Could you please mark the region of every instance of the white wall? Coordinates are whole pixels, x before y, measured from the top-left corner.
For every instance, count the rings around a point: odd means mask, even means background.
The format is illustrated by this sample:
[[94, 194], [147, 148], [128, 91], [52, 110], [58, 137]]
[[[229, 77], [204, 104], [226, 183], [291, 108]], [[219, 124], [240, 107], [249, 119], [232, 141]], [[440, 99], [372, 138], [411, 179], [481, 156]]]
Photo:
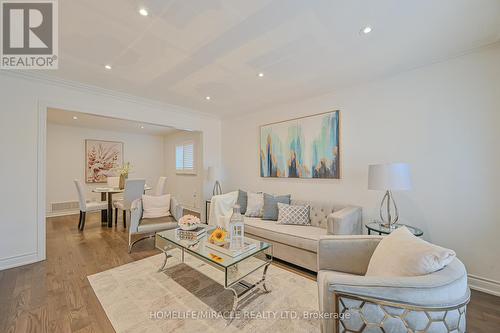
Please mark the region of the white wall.
[[[203, 132], [204, 164], [220, 166], [220, 120], [174, 106], [155, 103], [141, 99], [81, 85], [75, 83], [35, 77], [31, 74], [0, 71], [0, 154], [1, 158], [0, 172], [3, 176], [3, 183], [0, 190], [0, 269], [11, 267], [45, 259], [45, 110], [49, 107], [75, 111], [83, 111], [87, 113], [162, 125], [183, 129], [199, 130]], [[212, 190], [206, 181], [203, 188], [203, 195], [208, 198]]]
[[[85, 182], [85, 139], [93, 139], [124, 142], [124, 162], [131, 162], [132, 169], [129, 178], [146, 178], [146, 184], [155, 187], [158, 180], [164, 170], [163, 145], [163, 137], [150, 135], [112, 131], [47, 123], [47, 137], [46, 200], [47, 213], [51, 213], [51, 203], [58, 202], [78, 201], [76, 189], [73, 183], [74, 178]], [[100, 199], [100, 195], [91, 192], [92, 188], [102, 186], [102, 184], [87, 184], [88, 198]]]
[[[500, 240], [500, 47], [497, 45], [471, 54], [381, 80], [301, 102], [265, 110], [259, 110], [255, 113], [222, 121], [222, 147], [225, 172], [224, 186], [227, 190], [240, 188], [278, 193], [290, 193], [296, 198], [356, 204], [363, 206], [365, 221], [376, 217], [382, 193], [367, 190], [367, 165], [374, 163], [403, 161], [411, 163], [414, 187], [411, 192], [395, 193], [402, 220], [423, 229], [427, 240], [454, 249], [465, 263], [470, 274], [482, 279], [472, 279], [474, 286], [500, 293]], [[339, 181], [317, 180], [267, 179], [259, 177], [258, 161], [259, 125], [336, 109], [341, 110], [342, 171], [343, 177]]]
[[[202, 140], [200, 132], [194, 132], [182, 131], [180, 132], [175, 132], [164, 137], [164, 142], [165, 174], [167, 178], [167, 191], [175, 196], [181, 204], [192, 210], [197, 211], [204, 214], [202, 203], [203, 199], [200, 195], [204, 179], [203, 153], [201, 148]], [[176, 144], [186, 142], [191, 140], [194, 144], [195, 168], [197, 174], [177, 174], [175, 166], [175, 150]]]

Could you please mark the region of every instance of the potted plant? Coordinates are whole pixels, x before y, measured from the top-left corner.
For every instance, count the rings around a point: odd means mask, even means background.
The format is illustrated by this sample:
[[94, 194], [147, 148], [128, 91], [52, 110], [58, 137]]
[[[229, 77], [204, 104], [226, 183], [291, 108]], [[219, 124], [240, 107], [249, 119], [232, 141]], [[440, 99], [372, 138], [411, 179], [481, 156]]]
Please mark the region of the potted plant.
[[125, 187], [125, 181], [128, 177], [131, 167], [130, 162], [128, 162], [121, 168], [117, 169], [118, 172], [120, 176], [119, 184], [119, 188], [122, 189], [126, 188]]

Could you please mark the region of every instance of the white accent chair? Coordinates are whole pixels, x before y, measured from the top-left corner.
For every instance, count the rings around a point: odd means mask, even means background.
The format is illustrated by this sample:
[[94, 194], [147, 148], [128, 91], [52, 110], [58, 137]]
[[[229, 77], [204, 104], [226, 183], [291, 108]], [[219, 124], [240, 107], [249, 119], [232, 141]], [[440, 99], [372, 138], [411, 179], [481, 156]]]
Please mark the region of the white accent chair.
[[125, 182], [125, 187], [123, 196], [123, 200], [118, 200], [113, 202], [115, 209], [115, 225], [117, 225], [118, 214], [118, 210], [122, 210], [123, 220], [123, 225], [126, 229], [126, 219], [127, 213], [130, 209], [133, 201], [142, 197], [143, 192], [144, 194], [145, 183], [145, 179], [127, 179]]
[[164, 195], [166, 191], [166, 182], [167, 178], [163, 176], [159, 178], [155, 191], [155, 195], [158, 196]]
[[[131, 217], [129, 229], [129, 245], [128, 252], [130, 253], [134, 245], [138, 242], [155, 236], [156, 232], [178, 228], [178, 220], [184, 215], [184, 209], [174, 197], [171, 197], [170, 204], [170, 216], [155, 218], [142, 218], [143, 212], [142, 198], [135, 200], [132, 204], [130, 212], [131, 212]], [[144, 235], [149, 234], [148, 236], [142, 237], [132, 242], [132, 237], [135, 235]]]
[[107, 202], [103, 201], [90, 201], [86, 200], [86, 190], [83, 184], [79, 180], [75, 179], [74, 181], [77, 191], [79, 199], [79, 205], [80, 213], [78, 227], [79, 231], [83, 231], [85, 225], [86, 219], [86, 212], [92, 212], [99, 211], [107, 209]]
[[[466, 328], [466, 306], [470, 297], [470, 291], [467, 285], [467, 272], [460, 260], [456, 259], [439, 271], [426, 275], [410, 277], [387, 277], [365, 276], [370, 259], [382, 236], [371, 236], [367, 235], [349, 236], [325, 236], [320, 239], [318, 245], [318, 272], [317, 276], [320, 312], [332, 315], [329, 319], [323, 319], [321, 324], [322, 332], [380, 332], [382, 327], [384, 332], [422, 332], [445, 333], [451, 332], [464, 333]], [[335, 319], [337, 315], [348, 314], [350, 315]]]

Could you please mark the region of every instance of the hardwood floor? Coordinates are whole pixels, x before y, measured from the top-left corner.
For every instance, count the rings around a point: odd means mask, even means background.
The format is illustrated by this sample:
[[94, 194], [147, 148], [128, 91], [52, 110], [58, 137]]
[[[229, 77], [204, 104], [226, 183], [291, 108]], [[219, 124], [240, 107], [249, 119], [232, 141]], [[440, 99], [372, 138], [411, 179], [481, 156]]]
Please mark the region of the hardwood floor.
[[[86, 276], [159, 253], [153, 246], [153, 239], [138, 243], [131, 254], [127, 254], [128, 234], [121, 224], [116, 228], [101, 227], [98, 214], [89, 214], [84, 233], [77, 231], [78, 215], [52, 218], [47, 219], [47, 261], [2, 271], [0, 271], [0, 332], [80, 332], [115, 332], [87, 280]], [[500, 298], [479, 292], [473, 291], [468, 311], [468, 333], [500, 332]], [[300, 270], [299, 274], [314, 279], [314, 275]], [[281, 262], [276, 262], [278, 266], [297, 271]]]

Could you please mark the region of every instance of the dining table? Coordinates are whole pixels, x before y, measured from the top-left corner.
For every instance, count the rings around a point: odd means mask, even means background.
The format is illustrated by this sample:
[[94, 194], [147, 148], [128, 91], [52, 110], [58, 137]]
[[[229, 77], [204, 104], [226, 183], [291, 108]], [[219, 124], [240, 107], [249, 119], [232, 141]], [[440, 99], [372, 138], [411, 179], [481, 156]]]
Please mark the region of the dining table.
[[[101, 201], [108, 201], [108, 206], [107, 210], [101, 210], [101, 223], [104, 224], [107, 222], [107, 226], [110, 228], [112, 227], [113, 215], [113, 194], [122, 193], [125, 191], [117, 187], [97, 187], [91, 190], [94, 193], [101, 193]], [[144, 192], [152, 189], [153, 188], [145, 184]]]

